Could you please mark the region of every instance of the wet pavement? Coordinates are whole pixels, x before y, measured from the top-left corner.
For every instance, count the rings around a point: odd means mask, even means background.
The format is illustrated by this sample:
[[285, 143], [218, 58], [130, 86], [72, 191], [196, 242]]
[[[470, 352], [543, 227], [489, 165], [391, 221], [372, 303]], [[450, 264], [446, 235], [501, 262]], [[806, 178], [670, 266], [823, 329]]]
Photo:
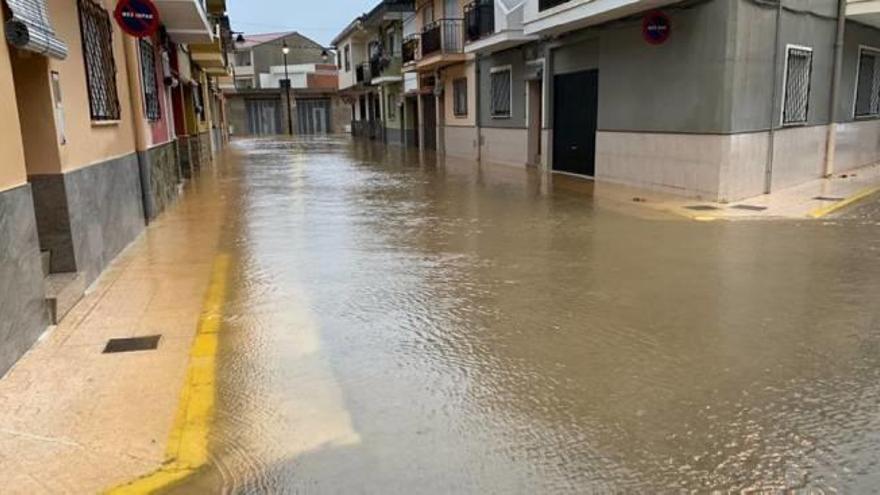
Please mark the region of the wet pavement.
[[183, 202], [192, 205], [222, 195], [228, 206], [220, 244], [233, 260], [218, 357], [217, 411], [210, 439], [210, 468], [177, 490], [182, 493], [223, 490], [234, 493], [558, 493], [609, 491], [733, 490], [797, 488], [865, 492], [880, 486], [880, 201], [828, 221], [700, 222], [604, 207], [591, 196], [592, 184], [567, 177], [549, 178], [533, 171], [423, 158], [412, 152], [335, 137], [297, 140], [261, 139], [236, 141], [225, 166], [195, 184]]

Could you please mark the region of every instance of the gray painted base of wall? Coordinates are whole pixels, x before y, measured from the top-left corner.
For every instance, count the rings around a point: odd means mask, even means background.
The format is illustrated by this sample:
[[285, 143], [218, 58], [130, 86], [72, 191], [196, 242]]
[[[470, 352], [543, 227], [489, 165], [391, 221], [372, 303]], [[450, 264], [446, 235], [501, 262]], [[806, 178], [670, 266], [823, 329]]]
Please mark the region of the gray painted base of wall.
[[0, 192], [0, 377], [4, 374], [32, 345], [45, 330], [49, 323], [44, 291], [44, 281], [30, 184]]
[[386, 143], [390, 145], [399, 146], [404, 146], [404, 135], [402, 130], [397, 128], [386, 127], [384, 132], [385, 136]]
[[[34, 201], [41, 248], [52, 251], [52, 272], [77, 271], [84, 273], [87, 285], [92, 283], [104, 269], [145, 227], [140, 171], [137, 154], [133, 153], [125, 156], [60, 175], [31, 176], [30, 180], [34, 187]], [[56, 256], [64, 260], [64, 266], [56, 263]]]
[[165, 144], [157, 146], [145, 151], [138, 151], [138, 159], [143, 198], [145, 218], [148, 222], [154, 219], [169, 206], [174, 202], [178, 195], [181, 179], [176, 140]]

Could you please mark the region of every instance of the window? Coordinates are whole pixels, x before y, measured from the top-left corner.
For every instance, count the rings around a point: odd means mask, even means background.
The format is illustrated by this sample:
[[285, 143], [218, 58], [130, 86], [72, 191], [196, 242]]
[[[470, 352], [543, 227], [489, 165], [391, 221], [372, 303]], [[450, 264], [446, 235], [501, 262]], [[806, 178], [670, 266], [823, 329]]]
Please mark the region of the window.
[[493, 118], [508, 118], [511, 114], [511, 79], [512, 77], [511, 70], [508, 66], [507, 68], [493, 68], [490, 73], [491, 94], [490, 107], [490, 113]]
[[466, 116], [468, 112], [467, 78], [460, 78], [453, 80], [453, 112], [455, 116]]
[[392, 120], [396, 120], [396, 106], [397, 98], [395, 94], [389, 94], [387, 97], [387, 102], [386, 115], [387, 119]]
[[349, 72], [351, 68], [350, 59], [350, 45], [346, 44], [344, 48], [344, 60], [345, 72]]
[[251, 56], [251, 51], [239, 51], [234, 53], [234, 65], [240, 67], [246, 67], [252, 65]]
[[341, 70], [343, 66], [342, 59], [342, 53], [338, 51], [337, 50], [336, 55], [337, 68]]
[[859, 61], [857, 71], [857, 82], [855, 108], [855, 117], [874, 116], [880, 115], [880, 51], [871, 50], [862, 48], [859, 55]]
[[236, 78], [235, 85], [236, 89], [254, 89], [254, 82], [252, 78], [248, 77], [246, 78]]
[[783, 107], [783, 124], [807, 123], [808, 114], [812, 65], [812, 48], [789, 46], [786, 51], [786, 59]]
[[151, 121], [158, 121], [161, 117], [161, 110], [159, 96], [159, 90], [157, 78], [156, 55], [153, 45], [147, 39], [141, 38], [139, 42], [141, 61], [141, 68], [142, 82], [144, 97], [144, 108], [147, 119]]
[[194, 109], [198, 116], [200, 121], [205, 121], [205, 110], [203, 102], [202, 93], [202, 86], [199, 84], [195, 84], [192, 89], [192, 100], [194, 107]]
[[78, 7], [88, 91], [91, 119], [97, 121], [116, 120], [120, 119], [120, 108], [117, 91], [116, 80], [116, 68], [112, 48], [112, 26], [108, 12], [93, 0], [79, 0]]

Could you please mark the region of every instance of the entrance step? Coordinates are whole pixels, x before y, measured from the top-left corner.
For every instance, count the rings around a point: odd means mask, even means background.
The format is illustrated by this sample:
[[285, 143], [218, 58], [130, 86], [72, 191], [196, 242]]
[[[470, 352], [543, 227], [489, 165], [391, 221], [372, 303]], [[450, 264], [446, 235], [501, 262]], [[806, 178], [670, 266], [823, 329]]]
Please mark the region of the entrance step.
[[41, 251], [42, 270], [43, 270], [44, 277], [48, 277], [50, 273], [51, 251]]
[[51, 274], [46, 277], [46, 298], [50, 311], [51, 320], [53, 325], [57, 325], [64, 317], [83, 296], [85, 291], [85, 278], [83, 274], [78, 272], [61, 273]]

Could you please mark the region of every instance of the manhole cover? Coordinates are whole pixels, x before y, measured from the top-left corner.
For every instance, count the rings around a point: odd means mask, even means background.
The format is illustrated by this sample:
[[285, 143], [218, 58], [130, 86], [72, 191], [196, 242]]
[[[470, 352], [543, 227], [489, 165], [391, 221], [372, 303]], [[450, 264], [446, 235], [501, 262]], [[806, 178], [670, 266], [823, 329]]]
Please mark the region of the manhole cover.
[[813, 200], [835, 202], [843, 201], [844, 199], [845, 198], [837, 197], [818, 196], [813, 198]]
[[684, 208], [691, 210], [698, 211], [709, 211], [718, 210], [719, 208], [709, 205], [693, 205], [691, 206], [685, 206]]
[[103, 353], [114, 353], [131, 352], [153, 350], [157, 348], [161, 335], [148, 336], [131, 338], [124, 338], [110, 339], [105, 346]]
[[742, 205], [737, 205], [730, 207], [734, 209], [753, 211], [763, 211], [767, 209], [767, 207], [763, 206], [750, 205], [744, 204], [740, 204]]

